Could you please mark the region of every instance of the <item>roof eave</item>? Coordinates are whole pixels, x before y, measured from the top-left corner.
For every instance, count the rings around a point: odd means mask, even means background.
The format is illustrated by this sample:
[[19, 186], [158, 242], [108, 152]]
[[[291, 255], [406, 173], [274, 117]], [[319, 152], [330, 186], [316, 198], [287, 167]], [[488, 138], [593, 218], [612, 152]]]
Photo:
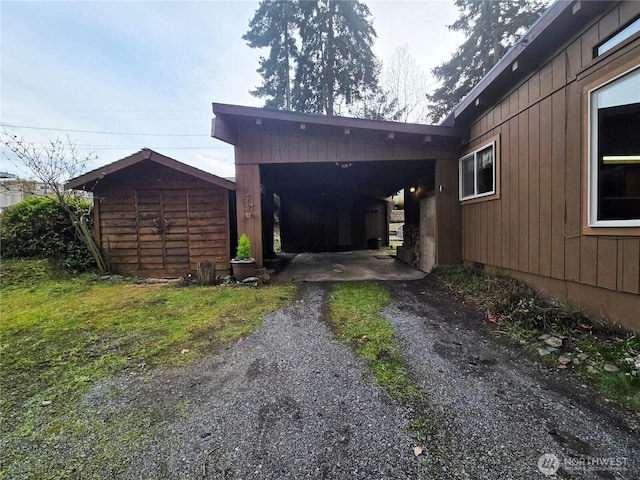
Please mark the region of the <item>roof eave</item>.
[[283, 122], [344, 128], [374, 131], [459, 138], [466, 138], [469, 132], [465, 128], [386, 121], [303, 113], [270, 109], [217, 103], [213, 103], [212, 107], [215, 118], [212, 125], [212, 137], [216, 138], [234, 145], [237, 143], [237, 131], [231, 119], [235, 117], [242, 117], [260, 120], [271, 120]]
[[[603, 1], [593, 1], [587, 2], [558, 0], [549, 7], [529, 29], [505, 54], [472, 89], [439, 125], [460, 125], [459, 119], [468, 117], [478, 111], [483, 110], [496, 99], [483, 97], [491, 87], [501, 82], [507, 85], [514, 85], [531, 73], [533, 69], [539, 68], [540, 57], [551, 52], [542, 49], [545, 42], [550, 44], [549, 29], [567, 18], [571, 18], [576, 15], [594, 15], [611, 6], [611, 2]], [[581, 22], [573, 22], [571, 29], [563, 28], [560, 34], [553, 32], [553, 43], [558, 46], [567, 41], [581, 26]], [[532, 63], [527, 59], [538, 59], [537, 64]], [[521, 66], [517, 62], [524, 58]]]

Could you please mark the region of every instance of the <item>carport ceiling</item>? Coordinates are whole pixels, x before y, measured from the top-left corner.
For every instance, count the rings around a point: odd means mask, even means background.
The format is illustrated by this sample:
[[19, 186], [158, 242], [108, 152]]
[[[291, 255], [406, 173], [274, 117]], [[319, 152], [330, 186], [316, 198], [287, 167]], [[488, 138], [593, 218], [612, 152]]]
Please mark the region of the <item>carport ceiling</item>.
[[265, 186], [276, 193], [291, 192], [340, 192], [363, 195], [378, 198], [387, 198], [406, 186], [410, 186], [417, 183], [422, 179], [432, 178], [434, 166], [434, 161], [426, 160], [409, 160], [405, 161], [395, 160], [394, 161], [356, 162], [349, 164], [323, 163], [287, 164], [264, 164], [260, 166], [262, 180]]

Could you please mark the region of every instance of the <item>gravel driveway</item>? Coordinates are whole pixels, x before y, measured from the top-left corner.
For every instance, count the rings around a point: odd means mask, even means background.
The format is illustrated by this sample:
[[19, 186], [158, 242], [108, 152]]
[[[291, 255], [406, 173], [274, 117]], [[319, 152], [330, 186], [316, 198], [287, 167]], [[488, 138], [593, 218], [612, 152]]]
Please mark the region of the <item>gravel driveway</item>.
[[[420, 478], [421, 461], [412, 454], [415, 443], [407, 431], [403, 408], [389, 401], [373, 383], [367, 364], [354, 356], [350, 348], [335, 340], [322, 318], [328, 289], [324, 284], [306, 284], [295, 303], [268, 316], [259, 330], [224, 354], [206, 361], [170, 371], [160, 371], [101, 385], [87, 401], [99, 410], [116, 408], [125, 416], [131, 409], [160, 408], [165, 424], [147, 446], [138, 449], [132, 461], [133, 478], [148, 479], [227, 479], [290, 479], [311, 478], [352, 479], [387, 479]], [[179, 413], [175, 413], [173, 406], [177, 402], [184, 403]]]
[[[296, 302], [268, 316], [259, 330], [227, 352], [195, 364], [171, 370], [146, 372], [95, 386], [85, 403], [97, 416], [116, 411], [123, 416], [138, 411], [153, 411], [158, 420], [150, 437], [132, 449], [129, 478], [152, 479], [289, 479], [312, 478], [337, 479], [415, 479], [419, 478], [520, 479], [546, 478], [537, 467], [541, 454], [548, 454], [542, 467], [558, 472], [556, 478], [639, 478], [638, 433], [619, 412], [600, 401], [588, 387], [569, 383], [495, 342], [451, 314], [451, 310], [420, 296], [420, 284], [415, 282], [389, 283], [395, 300], [382, 314], [394, 324], [404, 353], [427, 400], [419, 413], [430, 421], [434, 432], [424, 444], [425, 454], [415, 457], [413, 449], [418, 444], [406, 426], [416, 412], [388, 400], [374, 384], [368, 368], [348, 347], [334, 340], [323, 318], [331, 284], [305, 283]], [[619, 462], [599, 471], [583, 462], [588, 458]]]
[[[640, 479], [640, 443], [636, 420], [608, 405], [589, 387], [576, 381], [563, 372], [540, 366], [517, 350], [500, 344], [472, 327], [483, 324], [483, 319], [452, 314], [449, 308], [438, 307], [429, 301], [428, 284], [421, 287], [407, 283], [390, 283], [395, 301], [382, 314], [391, 321], [401, 344], [401, 348], [425, 396], [430, 420], [435, 424], [436, 433], [432, 435], [433, 466], [448, 478], [517, 479], [545, 478], [537, 466], [549, 468], [561, 478], [608, 479], [619, 478]], [[605, 463], [602, 468], [593, 466], [593, 462]]]

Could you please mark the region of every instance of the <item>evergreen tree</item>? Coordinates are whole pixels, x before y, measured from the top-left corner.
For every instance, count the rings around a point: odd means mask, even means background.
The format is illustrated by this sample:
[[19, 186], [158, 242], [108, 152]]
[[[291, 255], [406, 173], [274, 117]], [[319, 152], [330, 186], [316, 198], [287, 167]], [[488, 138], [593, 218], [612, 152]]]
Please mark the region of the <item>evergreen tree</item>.
[[[259, 72], [263, 78], [263, 84], [250, 93], [260, 97], [267, 97], [266, 106], [291, 109], [304, 112], [333, 115], [336, 105], [343, 102], [349, 105], [363, 97], [367, 90], [375, 90], [377, 83], [376, 59], [371, 48], [376, 35], [370, 20], [370, 12], [367, 6], [357, 0], [344, 1], [332, 0], [300, 0], [292, 2], [273, 0], [262, 0], [250, 24], [250, 29], [243, 37], [252, 48], [270, 47], [270, 56], [261, 58]], [[295, 71], [293, 83], [290, 74]]]
[[447, 27], [451, 30], [462, 31], [468, 39], [462, 44], [452, 58], [432, 70], [435, 77], [442, 82], [440, 87], [432, 94], [427, 95], [430, 105], [430, 119], [434, 122], [438, 122], [457, 105], [472, 88], [498, 61], [526, 30], [530, 26], [539, 18], [546, 5], [539, 0], [454, 0], [461, 16], [452, 24]]
[[265, 106], [275, 108], [291, 109], [291, 73], [299, 53], [296, 43], [296, 29], [299, 18], [299, 8], [297, 0], [284, 1], [280, 0], [262, 0], [249, 25], [249, 29], [243, 38], [251, 48], [269, 47], [270, 49], [268, 57], [261, 57], [259, 61], [260, 66], [257, 70], [263, 78], [263, 84], [250, 92], [254, 96], [267, 98]]
[[294, 110], [309, 113], [324, 113], [322, 76], [325, 72], [324, 64], [326, 60], [323, 37], [328, 37], [328, 25], [326, 15], [320, 15], [318, 1], [300, 1], [300, 11], [299, 34], [302, 45], [295, 72], [292, 103]]
[[376, 59], [372, 50], [372, 46], [376, 33], [369, 19], [371, 14], [367, 6], [359, 1], [318, 0], [301, 2], [301, 14], [300, 34], [302, 46], [293, 94], [294, 108], [298, 110], [333, 115], [336, 103], [341, 99], [348, 105], [361, 98], [367, 88], [375, 88], [377, 81]]
[[404, 110], [398, 107], [398, 99], [389, 92], [377, 86], [375, 89], [367, 89], [359, 100], [353, 103], [348, 110], [348, 114], [353, 117], [374, 120], [403, 121]]

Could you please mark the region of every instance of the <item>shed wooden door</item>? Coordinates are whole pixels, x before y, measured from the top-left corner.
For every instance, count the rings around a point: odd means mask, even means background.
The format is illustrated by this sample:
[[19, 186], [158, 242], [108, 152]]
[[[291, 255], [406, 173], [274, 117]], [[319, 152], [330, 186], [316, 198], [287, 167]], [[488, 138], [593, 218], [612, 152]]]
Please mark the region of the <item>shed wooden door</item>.
[[142, 271], [156, 271], [160, 274], [170, 275], [188, 273], [190, 264], [188, 233], [187, 229], [188, 209], [187, 190], [136, 190], [136, 204], [138, 239], [138, 269]]

